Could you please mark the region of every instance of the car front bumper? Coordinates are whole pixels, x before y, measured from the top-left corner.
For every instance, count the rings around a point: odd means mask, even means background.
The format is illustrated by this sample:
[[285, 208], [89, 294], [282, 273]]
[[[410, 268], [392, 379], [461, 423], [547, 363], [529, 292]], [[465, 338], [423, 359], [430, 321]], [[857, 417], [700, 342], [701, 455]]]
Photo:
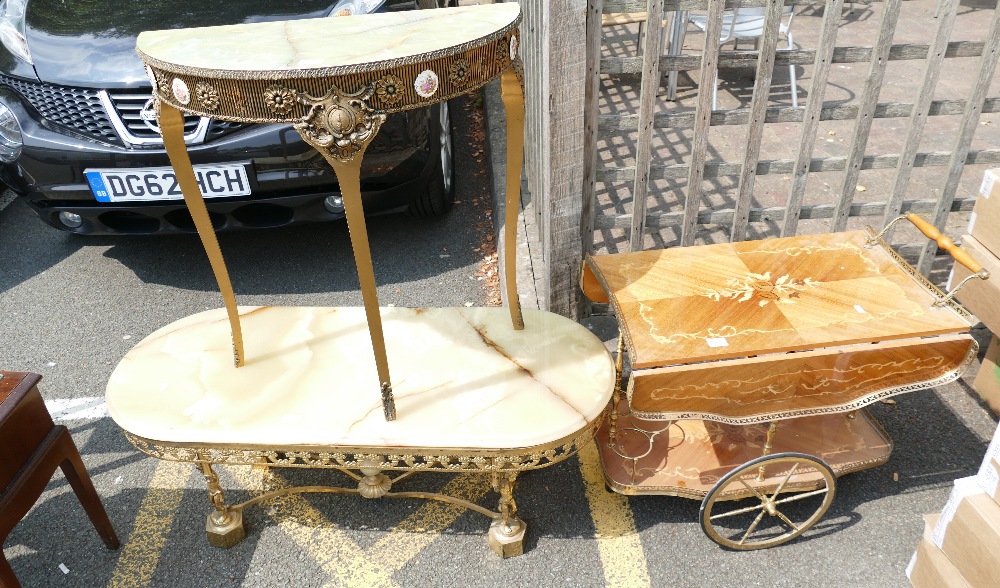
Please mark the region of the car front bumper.
[[[13, 105], [25, 143], [18, 163], [1, 166], [0, 179], [18, 193], [41, 219], [55, 228], [81, 234], [144, 234], [164, 232], [194, 232], [193, 224], [182, 199], [145, 202], [97, 202], [84, 174], [85, 169], [150, 168], [170, 165], [163, 148], [126, 148], [102, 143], [38, 121], [20, 104]], [[335, 220], [344, 216], [341, 208], [323, 205], [326, 198], [339, 196], [338, 182], [329, 164], [288, 125], [252, 125], [202, 144], [188, 146], [193, 165], [247, 162], [251, 195], [205, 200], [216, 230], [274, 227], [303, 222]], [[361, 172], [362, 196], [367, 214], [405, 208], [420, 189], [424, 191], [435, 170], [427, 109], [391, 116], [366, 153]], [[70, 227], [59, 220], [62, 212], [79, 215], [79, 227]]]

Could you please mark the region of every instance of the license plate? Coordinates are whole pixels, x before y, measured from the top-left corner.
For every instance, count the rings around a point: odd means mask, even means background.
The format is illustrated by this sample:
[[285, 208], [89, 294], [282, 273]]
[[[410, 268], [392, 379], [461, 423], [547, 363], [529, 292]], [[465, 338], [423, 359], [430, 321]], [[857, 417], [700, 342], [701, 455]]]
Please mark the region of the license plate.
[[[103, 202], [124, 202], [178, 200], [183, 198], [172, 167], [153, 168], [121, 169], [86, 169], [84, 174], [97, 200]], [[197, 182], [204, 198], [215, 198], [250, 195], [251, 191], [246, 169], [247, 163], [235, 164], [193, 165]]]

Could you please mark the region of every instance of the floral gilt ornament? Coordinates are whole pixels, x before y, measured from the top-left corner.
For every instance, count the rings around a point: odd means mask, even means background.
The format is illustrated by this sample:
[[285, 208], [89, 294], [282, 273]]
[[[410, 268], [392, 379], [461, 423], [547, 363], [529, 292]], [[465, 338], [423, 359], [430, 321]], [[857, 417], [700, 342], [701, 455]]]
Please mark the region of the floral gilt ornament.
[[733, 280], [728, 288], [707, 292], [700, 295], [719, 301], [723, 299], [732, 300], [740, 303], [755, 300], [761, 308], [771, 302], [786, 304], [794, 304], [799, 293], [822, 283], [809, 277], [802, 279], [792, 278], [786, 274], [772, 281], [769, 271], [762, 274], [749, 273], [746, 278]]
[[390, 106], [395, 104], [402, 98], [401, 82], [398, 78], [392, 75], [387, 75], [375, 82], [375, 92], [381, 101]]
[[310, 145], [343, 161], [351, 160], [374, 138], [385, 119], [386, 114], [373, 111], [366, 103], [372, 92], [370, 87], [355, 93], [346, 93], [333, 85], [325, 96], [317, 98], [305, 93], [297, 95], [299, 100], [309, 108], [308, 114], [292, 125]]
[[264, 99], [265, 103], [271, 110], [277, 114], [282, 115], [288, 114], [298, 101], [298, 93], [294, 90], [276, 85], [272, 85], [264, 90]]
[[452, 83], [461, 84], [465, 82], [467, 78], [470, 69], [469, 64], [466, 60], [460, 58], [453, 62], [449, 67], [449, 79]]
[[197, 82], [195, 89], [195, 93], [198, 99], [207, 110], [213, 111], [219, 108], [220, 101], [220, 96], [216, 89], [211, 85], [205, 82]]

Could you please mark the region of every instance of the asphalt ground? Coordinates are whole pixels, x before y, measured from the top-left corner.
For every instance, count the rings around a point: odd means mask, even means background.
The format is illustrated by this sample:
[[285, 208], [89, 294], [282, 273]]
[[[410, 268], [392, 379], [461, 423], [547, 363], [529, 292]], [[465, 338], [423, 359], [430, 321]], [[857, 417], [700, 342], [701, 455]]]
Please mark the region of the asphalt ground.
[[[624, 497], [606, 491], [593, 444], [565, 463], [522, 475], [514, 497], [529, 525], [524, 556], [502, 561], [486, 545], [487, 518], [454, 506], [415, 500], [369, 500], [343, 495], [296, 495], [249, 508], [244, 514], [248, 538], [228, 551], [209, 546], [203, 530], [209, 507], [203, 478], [189, 465], [156, 461], [137, 452], [103, 411], [100, 399], [112, 368], [133, 343], [164, 324], [222, 302], [196, 237], [81, 238], [55, 231], [34, 218], [22, 203], [15, 201], [0, 212], [0, 364], [4, 369], [41, 372], [43, 394], [59, 421], [69, 426], [123, 544], [119, 551], [105, 550], [60, 472], [4, 545], [5, 554], [25, 587], [382, 586], [905, 586], [904, 569], [922, 532], [921, 514], [942, 509], [953, 479], [975, 473], [996, 423], [968, 386], [976, 368], [958, 383], [901, 397], [897, 404], [878, 404], [871, 409], [897, 443], [889, 464], [840, 478], [832, 509], [803, 539], [775, 549], [755, 552], [727, 552], [708, 540], [697, 523], [698, 501], [661, 496]], [[482, 135], [473, 129], [457, 137], [458, 204], [448, 216], [435, 221], [388, 215], [368, 220], [381, 303], [411, 306], [482, 304], [491, 294], [481, 277], [490, 229], [489, 190]], [[345, 224], [329, 224], [219, 235], [241, 304], [361, 305]], [[278, 470], [271, 474], [245, 467], [218, 468], [230, 502], [243, 501], [267, 489], [304, 484], [352, 485], [347, 477], [331, 471]], [[427, 474], [410, 478], [395, 489], [443, 491], [493, 508], [497, 500], [484, 476]], [[592, 326], [612, 346], [614, 325], [605, 317]], [[459, 128], [470, 128], [472, 109], [454, 108]], [[983, 345], [988, 333], [974, 331]]]

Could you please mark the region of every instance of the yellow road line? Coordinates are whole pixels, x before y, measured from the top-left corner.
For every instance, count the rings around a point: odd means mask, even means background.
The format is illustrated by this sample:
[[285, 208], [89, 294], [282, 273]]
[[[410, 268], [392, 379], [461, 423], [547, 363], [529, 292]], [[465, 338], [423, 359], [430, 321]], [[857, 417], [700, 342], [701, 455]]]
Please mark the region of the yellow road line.
[[[342, 530], [332, 523], [299, 494], [291, 494], [269, 502], [275, 511], [273, 516], [282, 531], [290, 537], [300, 549], [312, 557], [329, 578], [325, 585], [332, 586], [394, 587], [398, 586], [391, 578], [392, 572], [374, 564], [366, 557], [364, 551]], [[279, 476], [270, 471], [238, 467], [233, 469], [233, 474], [251, 493], [259, 495], [265, 492], [288, 487], [287, 483]]]
[[[461, 506], [437, 501], [428, 501], [367, 550], [363, 550], [342, 530], [316, 509], [301, 494], [291, 494], [270, 502], [274, 510], [273, 517], [285, 533], [317, 562], [329, 578], [327, 585], [351, 587], [396, 586], [391, 577], [429, 545], [467, 509]], [[455, 477], [442, 488], [441, 493], [471, 501], [477, 502], [491, 489], [488, 475], [462, 474]], [[249, 473], [241, 468], [233, 473], [250, 492], [256, 494], [288, 487], [287, 483], [276, 473], [256, 470]], [[484, 516], [484, 530], [489, 521]], [[359, 500], [359, 497], [344, 497], [351, 500]]]
[[[368, 550], [367, 554], [372, 562], [393, 573], [397, 572], [429, 545], [467, 509], [457, 505], [436, 501], [426, 501], [419, 509], [400, 523], [389, 533]], [[491, 489], [488, 475], [465, 473], [456, 476], [442, 488], [441, 493], [473, 502], [477, 502]], [[483, 543], [486, 543], [485, 532], [491, 520], [476, 512], [476, 516], [482, 519], [484, 532]]]
[[585, 492], [595, 527], [597, 544], [605, 576], [606, 587], [631, 587], [651, 585], [647, 563], [629, 504], [624, 496], [606, 490], [604, 477], [600, 464], [596, 442], [591, 442], [582, 447], [578, 455]]
[[184, 492], [183, 488], [193, 472], [192, 464], [166, 461], [160, 461], [155, 470], [149, 489], [142, 500], [134, 526], [118, 559], [109, 584], [108, 588], [141, 588], [151, 585], [153, 575]]
[[[271, 502], [275, 510], [274, 517], [283, 531], [304, 551], [314, 558], [329, 578], [328, 586], [396, 587], [392, 576], [428, 546], [466, 510], [460, 506], [429, 500], [366, 551], [361, 549], [350, 537], [309, 504], [301, 495], [293, 494]], [[647, 564], [631, 510], [625, 497], [606, 491], [596, 446], [590, 442], [579, 453], [580, 470], [595, 529], [598, 547], [607, 587], [650, 586]], [[143, 588], [150, 585], [185, 487], [193, 471], [191, 464], [161, 461], [157, 466], [148, 490], [142, 501], [134, 526], [121, 553], [109, 583], [109, 588]], [[455, 477], [442, 489], [442, 493], [477, 502], [490, 490], [487, 475], [463, 474]], [[287, 486], [283, 479], [268, 471], [235, 467], [234, 476], [250, 491], [257, 494]]]

